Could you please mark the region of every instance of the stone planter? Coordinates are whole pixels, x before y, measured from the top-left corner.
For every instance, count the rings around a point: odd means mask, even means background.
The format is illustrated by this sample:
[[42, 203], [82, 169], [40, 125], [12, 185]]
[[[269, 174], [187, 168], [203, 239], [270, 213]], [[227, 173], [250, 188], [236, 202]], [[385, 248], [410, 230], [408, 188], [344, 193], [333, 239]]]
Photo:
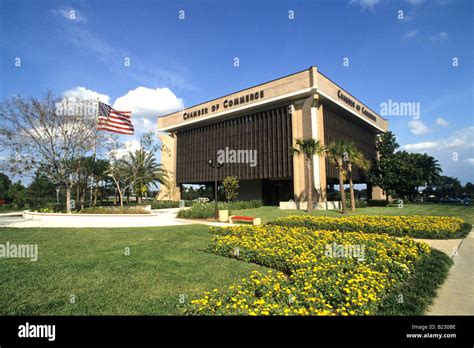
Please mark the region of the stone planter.
[[229, 219], [229, 211], [227, 210], [219, 210], [218, 213], [218, 218], [219, 222], [227, 222]]

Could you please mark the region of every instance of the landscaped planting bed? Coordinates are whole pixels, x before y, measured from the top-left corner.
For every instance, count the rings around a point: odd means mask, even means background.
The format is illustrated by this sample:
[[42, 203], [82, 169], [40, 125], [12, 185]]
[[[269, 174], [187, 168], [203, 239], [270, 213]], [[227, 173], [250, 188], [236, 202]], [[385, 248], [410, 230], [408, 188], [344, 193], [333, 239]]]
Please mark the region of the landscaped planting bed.
[[[400, 314], [423, 314], [438, 286], [444, 279], [451, 264], [448, 256], [430, 249], [426, 244], [416, 242], [410, 237], [392, 237], [385, 234], [369, 234], [357, 232], [339, 232], [298, 227], [267, 225], [263, 226], [244, 226], [210, 229], [213, 236], [209, 251], [216, 254], [266, 266], [274, 269], [266, 273], [254, 272], [249, 277], [224, 289], [215, 289], [192, 301], [186, 313], [197, 315], [372, 315], [383, 313]], [[413, 303], [402, 303], [393, 300], [393, 289], [401, 290]], [[421, 291], [404, 284], [420, 284], [416, 274], [421, 274], [424, 279], [425, 288]], [[420, 265], [429, 270], [429, 274], [420, 269]], [[436, 273], [429, 267], [436, 263]]]
[[355, 215], [357, 216], [340, 217], [340, 218], [320, 216], [290, 216], [276, 219], [268, 224], [276, 225], [300, 227], [306, 227], [317, 230], [321, 229], [335, 231], [360, 231], [368, 233], [385, 233], [394, 236], [410, 236], [415, 238], [442, 239], [460, 238], [466, 236], [472, 228], [471, 224], [466, 223], [461, 219], [456, 217], [438, 216], [396, 216], [370, 215]]
[[[108, 206], [97, 206], [95, 207], [87, 207], [80, 210], [72, 210], [71, 214], [81, 215], [82, 214], [149, 214], [152, 213], [141, 206], [129, 206], [121, 208], [122, 207]], [[57, 214], [66, 213], [66, 211], [60, 210], [58, 211], [54, 209], [46, 208], [36, 209], [33, 213]]]
[[[215, 214], [215, 204], [211, 202], [193, 202], [193, 203], [190, 209], [180, 210], [177, 215], [178, 218], [189, 219], [204, 219], [213, 218]], [[229, 210], [229, 214], [233, 210], [248, 209], [257, 208], [262, 206], [262, 200], [251, 200], [249, 201], [220, 202], [218, 202], [218, 210]]]

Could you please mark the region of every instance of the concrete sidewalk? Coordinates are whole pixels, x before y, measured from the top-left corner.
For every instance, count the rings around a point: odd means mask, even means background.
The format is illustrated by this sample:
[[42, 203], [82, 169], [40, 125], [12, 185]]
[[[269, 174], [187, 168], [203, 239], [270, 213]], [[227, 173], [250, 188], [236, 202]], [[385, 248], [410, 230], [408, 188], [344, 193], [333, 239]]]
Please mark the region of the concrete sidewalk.
[[472, 230], [469, 235], [461, 242], [457, 252], [453, 251], [447, 255], [452, 256], [454, 263], [449, 272], [448, 278], [438, 291], [438, 293], [431, 307], [426, 312], [427, 315], [474, 315], [474, 233]]

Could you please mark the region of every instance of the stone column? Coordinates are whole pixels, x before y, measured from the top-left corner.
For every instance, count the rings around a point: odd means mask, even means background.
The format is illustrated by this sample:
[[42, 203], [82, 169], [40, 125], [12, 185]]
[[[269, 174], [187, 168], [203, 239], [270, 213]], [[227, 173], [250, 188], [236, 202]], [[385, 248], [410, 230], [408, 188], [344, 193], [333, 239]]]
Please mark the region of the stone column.
[[[311, 137], [319, 141], [324, 146], [324, 130], [323, 107], [319, 100], [319, 97], [316, 93], [313, 97], [311, 105]], [[313, 161], [313, 181], [315, 190], [317, 190], [318, 194], [318, 201], [327, 201], [326, 188], [326, 166], [325, 157], [319, 156], [314, 156]]]
[[177, 186], [176, 181], [176, 168], [177, 140], [177, 135], [173, 133], [170, 134], [162, 133], [158, 136], [161, 142], [162, 146], [161, 159], [161, 163], [164, 169], [168, 171], [168, 178], [171, 182], [170, 189], [171, 192], [168, 192], [168, 189], [162, 185], [158, 199], [162, 199], [181, 200], [181, 189]]

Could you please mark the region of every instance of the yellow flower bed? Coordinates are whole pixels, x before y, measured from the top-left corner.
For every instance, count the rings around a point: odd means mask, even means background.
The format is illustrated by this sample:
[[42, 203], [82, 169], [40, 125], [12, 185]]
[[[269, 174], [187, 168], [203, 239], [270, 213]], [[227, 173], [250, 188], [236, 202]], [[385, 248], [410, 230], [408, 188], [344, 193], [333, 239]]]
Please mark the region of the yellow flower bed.
[[[425, 244], [416, 242], [410, 237], [397, 238], [379, 234], [367, 234], [355, 232], [342, 233], [324, 230], [320, 231], [299, 227], [267, 226], [243, 226], [212, 229], [213, 236], [210, 251], [223, 256], [239, 258], [244, 261], [257, 263], [275, 269], [265, 273], [253, 272], [250, 277], [225, 289], [205, 293], [203, 298], [193, 300], [188, 308], [188, 314], [215, 315], [367, 315], [374, 314], [384, 295], [408, 276], [414, 269], [415, 265], [421, 258], [430, 253], [430, 248]], [[358, 255], [342, 252], [344, 250], [359, 250]]]
[[369, 215], [358, 215], [338, 218], [321, 216], [291, 216], [277, 219], [269, 224], [278, 225], [307, 227], [315, 229], [320, 229], [346, 231], [359, 231], [371, 233], [385, 233], [396, 236], [409, 236], [417, 238], [454, 238], [463, 236], [464, 232], [469, 231], [471, 228], [465, 227], [466, 223], [461, 218], [442, 216], [391, 216]]

